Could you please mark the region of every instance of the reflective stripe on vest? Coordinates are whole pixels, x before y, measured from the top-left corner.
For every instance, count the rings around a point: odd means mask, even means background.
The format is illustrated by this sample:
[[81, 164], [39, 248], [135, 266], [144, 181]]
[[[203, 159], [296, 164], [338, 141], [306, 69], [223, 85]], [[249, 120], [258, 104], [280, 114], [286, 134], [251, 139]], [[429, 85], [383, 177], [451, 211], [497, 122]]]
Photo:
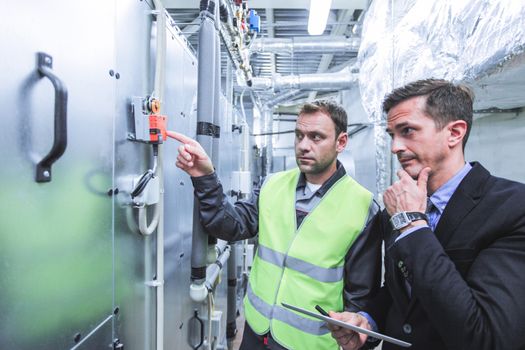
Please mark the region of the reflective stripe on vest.
[[307, 333], [318, 336], [330, 333], [329, 329], [327, 327], [325, 322], [302, 317], [290, 310], [278, 305], [273, 306], [268, 304], [254, 294], [250, 284], [248, 282], [247, 293], [247, 298], [254, 307], [266, 317], [276, 319], [284, 322]]
[[[302, 273], [312, 278], [321, 282], [336, 282], [342, 280], [344, 273], [344, 266], [339, 267], [327, 268], [317, 266], [303, 260], [288, 256], [286, 262], [286, 267]], [[259, 245], [258, 250], [258, 257], [265, 261], [280, 267], [282, 267], [285, 258], [285, 254], [276, 251], [262, 245]]]

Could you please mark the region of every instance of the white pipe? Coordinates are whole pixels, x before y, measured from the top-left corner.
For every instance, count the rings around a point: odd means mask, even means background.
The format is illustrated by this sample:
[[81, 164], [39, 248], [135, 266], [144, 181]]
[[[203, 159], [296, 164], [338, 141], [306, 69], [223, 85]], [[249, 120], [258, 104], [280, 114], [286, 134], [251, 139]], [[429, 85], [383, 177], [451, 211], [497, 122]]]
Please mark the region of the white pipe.
[[[159, 201], [157, 205], [159, 214], [159, 218], [157, 229], [157, 274], [157, 281], [156, 289], [157, 293], [156, 310], [156, 350], [164, 350], [164, 189], [163, 166], [163, 148], [160, 144], [158, 147], [158, 167], [157, 174], [159, 178]], [[153, 0], [157, 16], [157, 34], [156, 63], [155, 72], [154, 95], [159, 99], [161, 108], [164, 101], [164, 87], [165, 67], [166, 45], [166, 17], [165, 10], [160, 0]]]
[[157, 279], [158, 285], [156, 286], [157, 294], [157, 350], [164, 350], [164, 272], [164, 191], [163, 158], [163, 146], [159, 144], [158, 156], [160, 165], [157, 173], [159, 177], [160, 190], [158, 207], [160, 220], [159, 219], [157, 230]]
[[158, 226], [159, 222], [160, 214], [160, 202], [156, 204], [155, 203], [154, 208], [153, 218], [149, 226], [147, 223], [147, 206], [139, 206], [138, 210], [139, 232], [143, 235], [147, 236], [152, 234]]
[[281, 103], [281, 102], [289, 100], [301, 94], [302, 92], [301, 90], [293, 89], [286, 92], [276, 96], [270, 100], [269, 99], [266, 103], [267, 107], [271, 108]]
[[240, 170], [246, 172], [250, 171], [250, 133], [249, 126], [245, 118], [242, 121], [242, 128], [241, 151], [241, 157]]
[[279, 38], [260, 38], [255, 40], [252, 44], [250, 48], [251, 53], [257, 52], [255, 53], [269, 52], [273, 53], [294, 52], [294, 53], [301, 52], [324, 53], [322, 54], [332, 53], [357, 52], [362, 41], [357, 37], [352, 37], [348, 38], [343, 36], [309, 36], [307, 37]]

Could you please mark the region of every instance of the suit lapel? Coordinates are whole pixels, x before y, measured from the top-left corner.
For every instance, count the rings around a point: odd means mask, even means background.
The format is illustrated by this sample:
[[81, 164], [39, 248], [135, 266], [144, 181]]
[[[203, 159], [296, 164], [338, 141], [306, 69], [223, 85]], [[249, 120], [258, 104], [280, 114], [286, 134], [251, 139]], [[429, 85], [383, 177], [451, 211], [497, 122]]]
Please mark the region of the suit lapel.
[[[466, 175], [454, 193], [447, 205], [436, 227], [435, 234], [443, 247], [445, 248], [459, 225], [463, 220], [467, 214], [471, 212], [479, 202], [486, 191], [486, 182], [490, 177], [490, 173], [482, 166], [478, 162], [473, 162], [471, 171]], [[410, 298], [408, 308], [405, 316], [407, 319], [417, 303], [417, 297]]]
[[445, 248], [459, 225], [465, 217], [478, 203], [482, 197], [485, 191], [485, 185], [491, 174], [478, 163], [474, 161], [473, 167], [460, 184], [449, 201], [439, 221], [435, 231], [436, 236], [444, 248]]

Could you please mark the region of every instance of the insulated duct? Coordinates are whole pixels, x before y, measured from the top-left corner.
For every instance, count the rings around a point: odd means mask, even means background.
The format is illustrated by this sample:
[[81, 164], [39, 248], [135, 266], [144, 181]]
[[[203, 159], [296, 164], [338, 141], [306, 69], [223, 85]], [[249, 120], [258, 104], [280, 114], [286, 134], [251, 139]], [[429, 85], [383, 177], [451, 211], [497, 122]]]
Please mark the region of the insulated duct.
[[336, 53], [353, 52], [357, 53], [361, 42], [360, 38], [354, 37], [348, 38], [344, 36], [311, 36], [307, 37], [281, 38], [260, 38], [255, 40], [250, 47], [251, 53], [258, 53], [269, 52], [273, 53], [294, 52], [302, 52], [321, 53], [325, 54], [332, 53]]
[[347, 67], [338, 72], [332, 73], [322, 73], [285, 76], [275, 75], [271, 78], [252, 78], [252, 89], [256, 91], [263, 91], [272, 90], [277, 91], [295, 89], [306, 91], [321, 91], [344, 90], [351, 89], [357, 82], [359, 74], [353, 72], [351, 67]]
[[[213, 159], [213, 122], [215, 93], [216, 53], [217, 45], [214, 10], [215, 12], [215, 2], [204, 0], [201, 3], [201, 22], [199, 34], [198, 57], [198, 85], [197, 108], [197, 140], [202, 146], [206, 153]], [[199, 213], [200, 209], [199, 203], [196, 199], [194, 203], [192, 244], [191, 261], [191, 279], [196, 283], [190, 287], [192, 298], [200, 299], [203, 294], [206, 295], [203, 291], [206, 274], [208, 238], [200, 221], [200, 217]]]
[[228, 346], [228, 349], [233, 349], [233, 340], [237, 332], [236, 326], [237, 306], [237, 287], [236, 258], [236, 245], [233, 241], [230, 245], [231, 249], [230, 254], [227, 265], [227, 283], [228, 287], [227, 296], [227, 323], [226, 334]]

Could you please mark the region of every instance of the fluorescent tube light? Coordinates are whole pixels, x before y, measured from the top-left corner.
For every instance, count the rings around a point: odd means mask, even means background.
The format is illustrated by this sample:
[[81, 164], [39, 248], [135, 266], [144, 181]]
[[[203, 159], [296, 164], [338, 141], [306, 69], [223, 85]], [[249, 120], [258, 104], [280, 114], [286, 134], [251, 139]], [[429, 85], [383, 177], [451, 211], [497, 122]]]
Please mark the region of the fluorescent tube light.
[[310, 0], [310, 5], [308, 27], [308, 33], [311, 35], [320, 35], [324, 32], [326, 25], [329, 13], [331, 6], [332, 0]]

